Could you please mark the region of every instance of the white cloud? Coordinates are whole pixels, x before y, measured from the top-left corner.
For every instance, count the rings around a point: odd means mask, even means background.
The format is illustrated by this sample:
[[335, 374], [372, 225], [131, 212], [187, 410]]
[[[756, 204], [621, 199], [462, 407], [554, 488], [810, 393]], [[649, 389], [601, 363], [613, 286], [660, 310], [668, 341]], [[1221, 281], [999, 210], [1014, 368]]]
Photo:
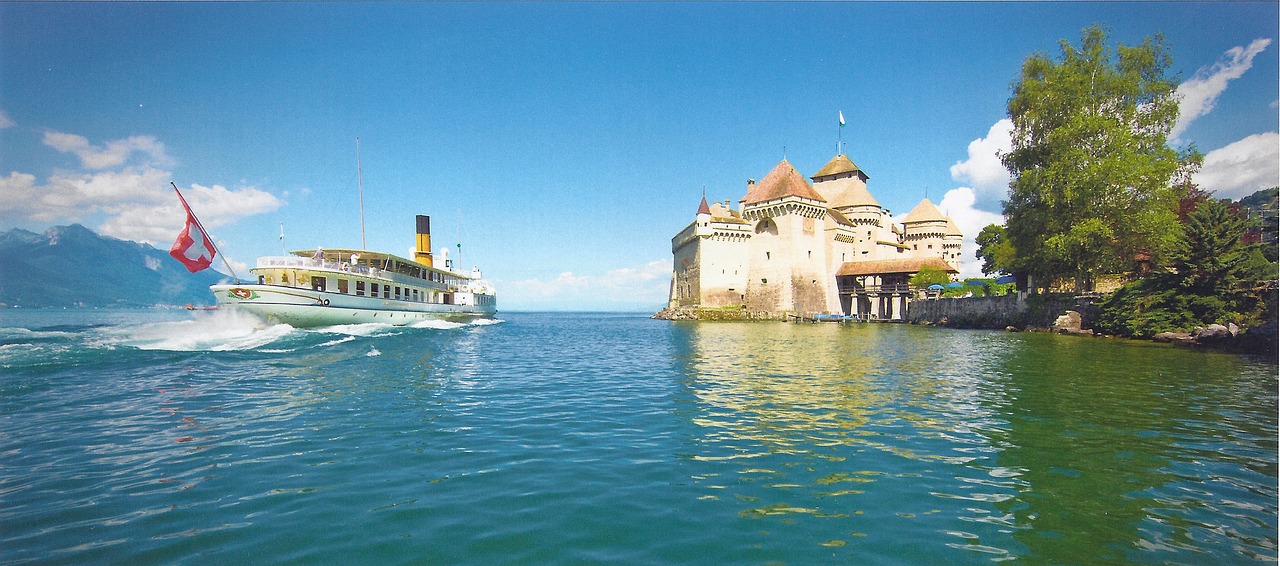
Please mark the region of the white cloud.
[[[82, 136], [47, 131], [44, 142], [55, 150], [76, 153], [91, 172], [57, 172], [41, 184], [33, 174], [14, 172], [0, 179], [0, 222], [17, 224], [22, 222], [69, 223], [105, 216], [105, 220], [96, 228], [99, 233], [118, 238], [149, 243], [166, 248], [184, 224], [185, 214], [169, 183], [173, 173], [161, 168], [169, 162], [161, 144], [150, 136], [136, 136], [95, 146]], [[243, 217], [277, 209], [282, 203], [276, 196], [255, 187], [226, 188], [220, 185], [207, 186], [193, 184], [183, 190], [183, 194], [206, 228], [213, 228], [233, 222]], [[97, 170], [121, 165], [135, 154], [140, 164], [111, 170]]]
[[14, 126], [15, 124], [9, 116], [2, 110], [0, 110], [0, 129], [5, 129]]
[[956, 162], [949, 170], [954, 181], [969, 184], [977, 196], [985, 200], [1002, 198], [1007, 192], [1010, 175], [998, 156], [1001, 152], [1008, 153], [1011, 149], [1011, 134], [1013, 127], [1012, 121], [1006, 117], [991, 126], [986, 137], [973, 140], [968, 144], [968, 160]]
[[1203, 190], [1213, 192], [1216, 198], [1240, 198], [1261, 189], [1280, 186], [1280, 132], [1268, 132], [1252, 135], [1206, 154], [1201, 170], [1192, 178]]
[[518, 309], [583, 309], [652, 308], [656, 310], [665, 305], [668, 297], [672, 265], [669, 260], [655, 260], [643, 264], [615, 269], [602, 274], [579, 275], [572, 272], [562, 272], [553, 278], [530, 278], [514, 281], [494, 281], [504, 296], [504, 303]]
[[80, 135], [49, 131], [45, 133], [43, 141], [46, 145], [64, 153], [72, 153], [81, 159], [83, 167], [90, 169], [104, 169], [121, 165], [135, 153], [142, 153], [147, 162], [159, 166], [167, 166], [172, 163], [165, 152], [163, 145], [151, 136], [132, 136], [124, 139], [110, 141], [104, 146], [94, 146], [84, 137]]
[[990, 224], [1004, 224], [1005, 220], [1001, 214], [975, 208], [976, 196], [974, 191], [966, 186], [949, 190], [937, 206], [953, 220], [964, 236], [958, 266], [961, 277], [981, 277], [982, 261], [974, 257], [977, 250], [975, 239], [982, 228]]
[[1177, 140], [1190, 124], [1194, 120], [1211, 112], [1216, 105], [1218, 98], [1227, 88], [1229, 81], [1239, 78], [1251, 68], [1254, 57], [1270, 45], [1272, 40], [1268, 38], [1258, 38], [1245, 47], [1237, 46], [1226, 51], [1221, 59], [1212, 65], [1200, 68], [1193, 77], [1179, 86], [1177, 93], [1181, 98], [1178, 119], [1170, 133], [1170, 139]]

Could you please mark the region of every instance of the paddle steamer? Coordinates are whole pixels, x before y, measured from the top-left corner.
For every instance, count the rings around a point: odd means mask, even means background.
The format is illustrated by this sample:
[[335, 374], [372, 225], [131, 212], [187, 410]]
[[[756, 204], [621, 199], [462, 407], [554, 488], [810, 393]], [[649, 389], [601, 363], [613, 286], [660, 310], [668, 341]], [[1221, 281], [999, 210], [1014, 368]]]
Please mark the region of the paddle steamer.
[[462, 321], [493, 316], [496, 311], [496, 293], [477, 268], [465, 274], [457, 272], [447, 257], [447, 249], [441, 251], [441, 265], [437, 266], [430, 248], [430, 218], [420, 214], [417, 218], [417, 244], [412, 259], [360, 249], [322, 249], [292, 251], [291, 255], [261, 257], [250, 271], [256, 278], [256, 283], [217, 284], [210, 287], [219, 307], [250, 313], [271, 322], [285, 323], [297, 328], [362, 323], [382, 323], [401, 326], [434, 319]]

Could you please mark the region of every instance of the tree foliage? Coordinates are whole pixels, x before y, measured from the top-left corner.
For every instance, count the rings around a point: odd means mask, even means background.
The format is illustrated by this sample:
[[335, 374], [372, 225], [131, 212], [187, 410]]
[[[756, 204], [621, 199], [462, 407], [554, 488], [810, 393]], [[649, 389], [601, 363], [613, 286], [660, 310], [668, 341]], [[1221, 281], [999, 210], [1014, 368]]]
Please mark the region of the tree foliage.
[[1275, 264], [1262, 257], [1261, 246], [1248, 244], [1244, 237], [1249, 227], [1248, 219], [1221, 201], [1208, 198], [1187, 215], [1180, 247], [1175, 253], [1172, 272], [1164, 272], [1125, 286], [1102, 303], [1096, 327], [1103, 332], [1128, 335], [1147, 336], [1166, 331], [1188, 331], [1198, 325], [1231, 322], [1247, 328], [1275, 315], [1274, 293], [1259, 295], [1246, 288], [1258, 278], [1275, 278]]
[[928, 266], [922, 266], [919, 271], [911, 276], [909, 283], [912, 287], [919, 289], [923, 289], [933, 284], [944, 285], [950, 281], [949, 275], [939, 268]]
[[1185, 227], [1185, 238], [1173, 264], [1179, 276], [1181, 287], [1196, 294], [1207, 295], [1232, 289], [1240, 284], [1249, 252], [1242, 239], [1247, 227], [1246, 221], [1237, 214], [1233, 214], [1226, 204], [1216, 200], [1207, 200], [1188, 215]]
[[983, 274], [991, 274], [1002, 273], [1011, 274], [1015, 271], [1016, 252], [1004, 226], [997, 224], [990, 224], [982, 229], [975, 239], [978, 249], [975, 253], [976, 258], [983, 260], [982, 270]]
[[1007, 110], [1014, 124], [1011, 151], [1001, 157], [1013, 176], [1005, 206], [1008, 240], [1015, 251], [1014, 264], [1041, 279], [1074, 278], [1078, 291], [1088, 288], [1098, 273], [1129, 271], [1140, 253], [1162, 265], [1175, 250], [1180, 234], [1176, 213], [1181, 191], [1201, 160], [1196, 152], [1179, 153], [1166, 145], [1168, 133], [1177, 117], [1176, 80], [1165, 75], [1172, 61], [1159, 35], [1135, 47], [1117, 46], [1114, 57], [1107, 48], [1105, 31], [1096, 26], [1084, 30], [1079, 48], [1062, 40], [1060, 57], [1055, 61], [1042, 54], [1031, 55], [1024, 63]]

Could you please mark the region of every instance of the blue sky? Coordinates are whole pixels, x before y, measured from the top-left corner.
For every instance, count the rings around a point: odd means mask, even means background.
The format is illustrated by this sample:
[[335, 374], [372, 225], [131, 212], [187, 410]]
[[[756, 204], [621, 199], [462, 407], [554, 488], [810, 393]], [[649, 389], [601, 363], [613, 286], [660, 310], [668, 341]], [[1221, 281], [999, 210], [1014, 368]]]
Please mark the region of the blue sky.
[[[994, 156], [1007, 142], [1006, 102], [1022, 61], [1036, 51], [1056, 55], [1060, 38], [1078, 43], [1081, 29], [1098, 22], [1110, 30], [1112, 43], [1133, 44], [1161, 32], [1174, 58], [1173, 73], [1184, 81], [1183, 120], [1173, 144], [1207, 153], [1201, 185], [1234, 198], [1279, 183], [1277, 3], [1178, 3], [390, 3], [0, 3], [0, 227], [38, 230], [76, 221], [107, 235], [169, 246], [183, 218], [167, 182], [176, 181], [231, 263], [243, 271], [259, 256], [280, 253], [280, 223], [288, 249], [360, 246], [355, 139], [360, 139], [367, 247], [405, 255], [413, 242], [414, 214], [431, 214], [435, 248], [463, 243], [463, 264], [480, 266], [499, 289], [501, 309], [656, 309], [665, 303], [671, 266], [670, 238], [692, 220], [704, 187], [709, 200], [742, 199], [747, 178], [760, 178], [784, 157], [809, 175], [835, 155], [838, 136], [852, 159], [869, 174], [871, 194], [898, 215], [927, 196], [958, 220], [968, 239], [998, 215], [1007, 180]], [[837, 111], [849, 124], [838, 131]]]

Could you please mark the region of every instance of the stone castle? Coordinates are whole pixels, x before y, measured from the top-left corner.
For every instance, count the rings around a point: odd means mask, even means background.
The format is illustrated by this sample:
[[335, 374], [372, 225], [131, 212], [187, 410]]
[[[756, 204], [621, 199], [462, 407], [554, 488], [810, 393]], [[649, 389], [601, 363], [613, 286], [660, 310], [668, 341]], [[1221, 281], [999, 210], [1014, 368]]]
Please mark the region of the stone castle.
[[807, 180], [785, 158], [758, 183], [750, 179], [736, 211], [728, 200], [709, 204], [704, 194], [694, 221], [672, 239], [674, 266], [668, 309], [699, 307], [738, 309], [769, 316], [833, 314], [856, 315], [864, 319], [902, 320], [913, 294], [908, 279], [926, 265], [956, 276], [962, 236], [957, 226], [926, 197], [897, 226], [867, 189], [868, 175], [840, 153]]

